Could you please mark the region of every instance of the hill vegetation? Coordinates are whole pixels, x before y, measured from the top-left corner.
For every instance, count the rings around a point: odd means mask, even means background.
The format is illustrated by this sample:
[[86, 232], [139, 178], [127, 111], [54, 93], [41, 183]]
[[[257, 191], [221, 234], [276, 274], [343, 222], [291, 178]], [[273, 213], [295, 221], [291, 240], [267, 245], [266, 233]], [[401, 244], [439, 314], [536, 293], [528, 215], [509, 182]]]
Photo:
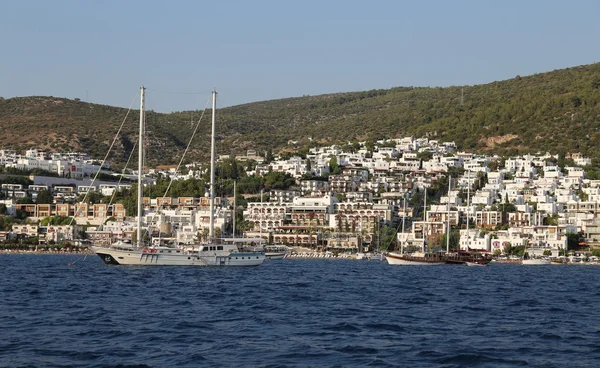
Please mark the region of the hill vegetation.
[[[456, 142], [460, 149], [509, 155], [539, 151], [555, 153], [580, 152], [595, 158], [600, 157], [597, 147], [600, 142], [600, 63], [597, 63], [481, 85], [443, 88], [403, 87], [381, 90], [299, 97], [251, 103], [218, 110], [218, 152], [224, 154], [244, 154], [247, 149], [282, 151], [303, 148], [307, 146], [401, 137], [409, 135]], [[90, 153], [96, 158], [103, 158], [127, 112], [126, 109], [54, 97], [24, 97], [0, 100], [0, 128], [3, 148], [22, 150], [35, 147], [51, 151], [81, 151]], [[149, 149], [148, 158], [150, 165], [171, 164], [179, 160], [193, 129], [191, 116], [200, 117], [200, 111], [163, 114], [150, 111], [147, 115]], [[110, 162], [125, 162], [137, 138], [138, 111], [131, 110], [122, 135], [117, 142]], [[191, 160], [202, 160], [209, 156], [210, 113], [207, 111], [187, 157]], [[298, 142], [290, 146], [289, 141]]]

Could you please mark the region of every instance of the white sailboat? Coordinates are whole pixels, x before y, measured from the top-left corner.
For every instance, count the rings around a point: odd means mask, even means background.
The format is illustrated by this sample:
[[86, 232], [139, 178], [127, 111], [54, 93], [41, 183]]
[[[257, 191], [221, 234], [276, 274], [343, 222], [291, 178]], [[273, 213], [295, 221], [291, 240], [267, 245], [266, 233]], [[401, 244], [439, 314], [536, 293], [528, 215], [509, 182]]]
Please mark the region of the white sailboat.
[[523, 265], [550, 265], [551, 263], [550, 261], [545, 259], [539, 258], [531, 258], [529, 259], [523, 259], [522, 262]]
[[215, 187], [214, 183], [216, 103], [216, 90], [212, 95], [212, 124], [211, 147], [210, 217], [209, 237], [212, 243], [206, 244], [195, 244], [184, 247], [170, 247], [166, 246], [144, 247], [142, 237], [142, 219], [143, 215], [142, 198], [143, 139], [144, 125], [144, 97], [145, 89], [141, 87], [139, 148], [138, 171], [138, 185], [137, 198], [138, 202], [137, 215], [137, 244], [133, 245], [121, 242], [107, 247], [91, 246], [91, 250], [101, 258], [106, 264], [117, 265], [209, 266], [259, 266], [265, 261], [265, 251], [241, 250], [234, 243], [218, 243], [214, 241], [214, 207]]

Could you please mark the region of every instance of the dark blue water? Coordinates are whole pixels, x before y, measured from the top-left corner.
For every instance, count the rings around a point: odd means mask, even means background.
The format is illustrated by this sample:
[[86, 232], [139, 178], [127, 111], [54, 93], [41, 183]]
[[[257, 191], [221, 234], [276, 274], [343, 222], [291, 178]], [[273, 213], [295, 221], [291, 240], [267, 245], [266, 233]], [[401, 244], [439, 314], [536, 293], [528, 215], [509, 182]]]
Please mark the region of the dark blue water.
[[449, 266], [445, 267], [391, 266], [384, 262], [345, 260], [295, 260], [269, 261], [259, 268], [107, 267], [95, 256], [57, 255], [0, 255], [0, 366], [5, 367], [117, 367], [169, 367], [178, 366], [225, 367], [293, 367], [316, 366], [342, 367], [393, 366], [444, 367], [597, 367], [600, 361], [600, 266], [529, 266], [493, 264], [487, 267]]

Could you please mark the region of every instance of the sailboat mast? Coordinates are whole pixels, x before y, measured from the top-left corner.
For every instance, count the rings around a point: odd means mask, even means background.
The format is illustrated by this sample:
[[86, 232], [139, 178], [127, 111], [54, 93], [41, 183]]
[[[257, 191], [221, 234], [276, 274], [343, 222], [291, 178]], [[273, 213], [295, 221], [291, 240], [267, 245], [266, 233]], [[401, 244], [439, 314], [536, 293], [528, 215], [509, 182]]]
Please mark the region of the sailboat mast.
[[139, 131], [138, 154], [138, 169], [137, 208], [137, 246], [140, 247], [142, 246], [142, 224], [143, 208], [142, 204], [143, 186], [142, 180], [143, 158], [143, 145], [144, 123], [145, 93], [145, 89], [143, 85], [140, 88], [141, 93], [140, 104], [140, 114]]
[[469, 230], [470, 226], [469, 222], [470, 222], [469, 218], [470, 208], [470, 186], [471, 188], [470, 179], [470, 169], [467, 173], [467, 201], [467, 218], [466, 216], [467, 224], [467, 233], [466, 231], [467, 239], [467, 251], [469, 251], [470, 243], [470, 232]]
[[423, 252], [427, 251], [426, 250], [426, 240], [428, 223], [427, 222], [427, 187], [425, 187], [424, 192], [424, 214], [423, 233]]
[[448, 193], [447, 214], [447, 223], [446, 244], [446, 254], [450, 253], [450, 230], [451, 232], [450, 223], [450, 201], [451, 181], [452, 178], [449, 174], [448, 179], [449, 182], [448, 187]]
[[215, 162], [215, 142], [216, 120], [216, 98], [217, 94], [216, 90], [213, 90], [212, 95], [212, 119], [211, 142], [211, 153], [210, 176], [210, 219], [209, 236], [212, 242], [214, 239], [214, 210], [215, 188], [215, 168], [214, 170]]
[[403, 209], [402, 228], [402, 236], [404, 239], [405, 240], [401, 240], [401, 254], [405, 253], [404, 252], [404, 241], [406, 240], [405, 231], [405, 227], [406, 209], [406, 194], [404, 197], [403, 205]]
[[232, 235], [235, 240], [236, 228], [236, 214], [237, 210], [236, 203], [236, 181], [234, 181], [234, 189], [233, 208], [233, 223], [232, 230], [233, 228]]
[[259, 236], [262, 240], [262, 225], [264, 209], [263, 206], [263, 191], [261, 188], [260, 192], [260, 196], [261, 210], [259, 230]]

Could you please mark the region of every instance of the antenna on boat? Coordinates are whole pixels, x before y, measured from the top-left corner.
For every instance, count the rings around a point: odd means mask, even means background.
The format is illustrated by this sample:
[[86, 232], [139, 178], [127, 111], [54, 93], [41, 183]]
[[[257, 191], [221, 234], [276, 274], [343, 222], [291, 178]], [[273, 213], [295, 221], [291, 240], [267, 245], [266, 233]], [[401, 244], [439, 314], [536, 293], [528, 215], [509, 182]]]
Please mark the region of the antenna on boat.
[[213, 89], [212, 96], [212, 118], [211, 141], [211, 154], [210, 177], [210, 219], [209, 236], [212, 242], [213, 241], [214, 235], [214, 209], [215, 187], [214, 180], [215, 182], [215, 168], [214, 170], [215, 162], [215, 141], [216, 119], [216, 102], [217, 94], [216, 89]]
[[139, 131], [138, 154], [138, 180], [137, 197], [138, 201], [137, 206], [137, 246], [142, 248], [142, 217], [143, 213], [142, 198], [143, 192], [142, 178], [143, 156], [143, 144], [144, 120], [145, 89], [143, 85], [140, 88], [140, 92], [141, 96], [140, 101], [140, 116]]

